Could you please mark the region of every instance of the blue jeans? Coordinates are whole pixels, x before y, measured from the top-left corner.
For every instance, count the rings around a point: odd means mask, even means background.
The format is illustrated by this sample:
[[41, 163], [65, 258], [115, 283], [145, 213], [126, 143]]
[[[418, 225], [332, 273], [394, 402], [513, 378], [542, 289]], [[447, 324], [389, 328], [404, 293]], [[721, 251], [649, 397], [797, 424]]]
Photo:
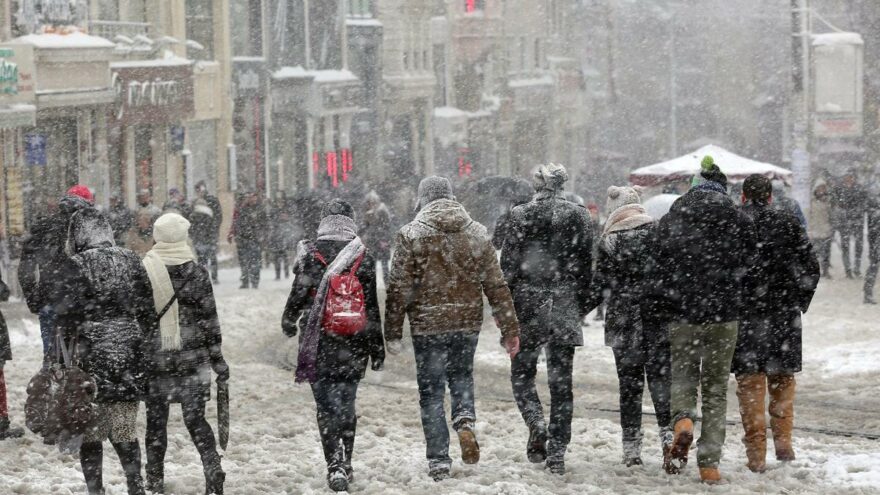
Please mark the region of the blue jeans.
[[426, 335], [412, 336], [417, 370], [417, 378], [420, 397], [421, 417], [426, 443], [426, 454], [430, 467], [447, 467], [451, 465], [449, 454], [449, 433], [445, 418], [444, 403], [447, 382], [450, 390], [453, 428], [457, 430], [466, 422], [471, 423], [475, 420], [473, 362], [479, 334], [475, 332], [455, 332], [436, 335]]
[[41, 337], [43, 345], [43, 369], [48, 368], [55, 359], [55, 323], [56, 315], [51, 305], [47, 305], [40, 309], [38, 316], [40, 325]]

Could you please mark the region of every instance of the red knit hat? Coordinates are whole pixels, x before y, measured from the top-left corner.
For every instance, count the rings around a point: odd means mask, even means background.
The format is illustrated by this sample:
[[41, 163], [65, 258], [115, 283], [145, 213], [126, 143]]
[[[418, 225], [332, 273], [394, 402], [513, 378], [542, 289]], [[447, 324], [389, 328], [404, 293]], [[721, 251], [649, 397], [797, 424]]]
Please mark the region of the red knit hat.
[[92, 193], [89, 188], [83, 185], [78, 184], [71, 187], [67, 190], [67, 196], [76, 196], [81, 198], [87, 201], [91, 204], [94, 204], [94, 197]]

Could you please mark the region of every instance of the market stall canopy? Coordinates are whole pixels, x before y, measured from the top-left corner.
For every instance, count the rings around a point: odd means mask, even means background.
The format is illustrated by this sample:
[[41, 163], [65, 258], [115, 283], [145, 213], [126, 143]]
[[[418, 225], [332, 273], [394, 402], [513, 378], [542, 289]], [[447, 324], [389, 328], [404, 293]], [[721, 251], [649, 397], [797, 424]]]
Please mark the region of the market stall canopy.
[[791, 171], [774, 165], [753, 160], [740, 156], [716, 145], [707, 145], [693, 152], [675, 159], [649, 166], [640, 168], [632, 172], [629, 179], [632, 184], [648, 187], [688, 180], [700, 171], [701, 160], [707, 155], [711, 155], [716, 163], [731, 182], [743, 182], [749, 175], [758, 174], [790, 183], [793, 175]]

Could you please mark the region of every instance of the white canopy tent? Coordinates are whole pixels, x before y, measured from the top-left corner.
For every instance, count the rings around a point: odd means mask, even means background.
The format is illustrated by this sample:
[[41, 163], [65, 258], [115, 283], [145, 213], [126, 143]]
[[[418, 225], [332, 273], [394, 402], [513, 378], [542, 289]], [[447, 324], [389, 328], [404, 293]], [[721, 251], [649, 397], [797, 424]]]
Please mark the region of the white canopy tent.
[[632, 172], [629, 179], [632, 184], [648, 187], [677, 182], [690, 179], [699, 172], [702, 159], [707, 155], [711, 155], [716, 163], [731, 182], [743, 182], [749, 175], [758, 174], [790, 184], [793, 176], [791, 171], [774, 165], [753, 160], [740, 156], [716, 145], [707, 145], [693, 152], [671, 160], [653, 165], [640, 168]]

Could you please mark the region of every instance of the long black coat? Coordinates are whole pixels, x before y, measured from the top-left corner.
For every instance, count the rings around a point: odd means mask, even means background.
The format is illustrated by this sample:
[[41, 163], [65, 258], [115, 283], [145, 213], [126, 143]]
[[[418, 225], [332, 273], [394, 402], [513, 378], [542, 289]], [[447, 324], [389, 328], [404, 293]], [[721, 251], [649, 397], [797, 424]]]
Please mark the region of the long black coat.
[[[372, 361], [372, 369], [377, 370], [382, 368], [385, 356], [384, 342], [377, 293], [375, 260], [368, 250], [356, 274], [364, 290], [367, 318], [367, 328], [353, 336], [339, 336], [321, 332], [319, 340], [317, 360], [317, 375], [319, 380], [345, 381], [360, 380], [365, 375], [368, 359]], [[348, 241], [327, 241], [321, 240], [314, 243], [307, 241], [300, 243], [298, 256], [294, 266], [295, 279], [283, 314], [284, 326], [290, 327], [302, 316], [299, 327], [304, 330], [307, 324], [308, 313], [313, 303], [315, 293], [319, 286], [326, 268], [314, 255], [312, 251], [317, 250], [330, 264], [346, 245]]]
[[93, 376], [98, 385], [98, 402], [127, 402], [142, 399], [146, 386], [145, 373], [147, 366], [144, 346], [145, 336], [155, 319], [150, 281], [138, 255], [127, 249], [114, 247], [110, 226], [100, 213], [91, 209], [88, 215], [79, 214], [72, 220], [70, 244], [75, 253], [59, 272], [61, 285], [66, 289], [55, 306], [59, 328], [68, 339], [78, 332], [78, 352], [82, 369]]
[[209, 273], [202, 267], [193, 262], [188, 262], [181, 265], [167, 267], [174, 289], [178, 297], [181, 350], [161, 351], [161, 334], [157, 324], [151, 328], [147, 348], [150, 366], [149, 373], [149, 397], [175, 403], [194, 397], [210, 400], [212, 365], [223, 361], [221, 349], [222, 337]]
[[660, 333], [653, 326], [654, 319], [649, 315], [642, 316], [641, 300], [645, 292], [645, 282], [655, 243], [656, 223], [649, 223], [633, 229], [610, 233], [598, 242], [598, 259], [586, 310], [590, 311], [604, 301], [608, 302], [605, 317], [605, 345], [620, 349], [639, 349], [644, 342], [645, 332]]
[[[8, 328], [1, 311], [0, 313], [0, 363], [11, 360], [12, 359], [11, 346], [8, 333]], [[4, 302], [8, 297], [8, 288], [2, 278], [2, 274], [0, 274], [0, 302]]]
[[58, 211], [37, 221], [24, 239], [18, 275], [20, 284], [29, 309], [33, 313], [37, 313], [43, 306], [55, 304], [54, 296], [63, 292], [56, 286], [59, 280], [59, 272], [68, 259], [68, 255], [64, 251], [70, 218], [76, 212], [83, 209], [93, 209], [92, 205], [82, 198], [75, 196], [65, 196], [59, 203]]
[[806, 232], [794, 215], [787, 211], [770, 206], [749, 204], [742, 210], [754, 220], [758, 241], [755, 259], [747, 277], [748, 289], [732, 370], [737, 374], [760, 373], [793, 373], [802, 370], [802, 342], [801, 313], [808, 309], [820, 277], [820, 266]]
[[692, 324], [720, 323], [740, 320], [745, 285], [744, 280], [755, 250], [755, 232], [753, 223], [726, 194], [710, 189], [713, 183], [694, 188], [674, 202], [668, 214], [661, 219], [657, 228], [657, 241], [652, 262], [648, 292], [643, 302], [648, 310], [663, 317], [667, 322], [680, 321]]
[[584, 345], [581, 324], [584, 314], [584, 304], [589, 293], [592, 273], [592, 243], [593, 237], [589, 215], [585, 209], [566, 200], [562, 197], [539, 192], [531, 202], [512, 208], [509, 233], [505, 238], [501, 258], [501, 266], [512, 294], [521, 332], [521, 346], [525, 349], [533, 349], [551, 341], [557, 344], [577, 346]]

